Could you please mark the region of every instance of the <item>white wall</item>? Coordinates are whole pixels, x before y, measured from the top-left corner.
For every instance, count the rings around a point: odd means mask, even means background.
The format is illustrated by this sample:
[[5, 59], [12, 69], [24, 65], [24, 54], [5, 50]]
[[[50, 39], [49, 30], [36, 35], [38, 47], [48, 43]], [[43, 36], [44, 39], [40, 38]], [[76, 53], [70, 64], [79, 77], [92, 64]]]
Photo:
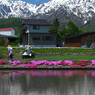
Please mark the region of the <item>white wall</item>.
[[3, 35], [7, 35], [14, 36], [15, 34], [14, 28], [13, 30], [9, 31], [0, 31], [0, 34]]

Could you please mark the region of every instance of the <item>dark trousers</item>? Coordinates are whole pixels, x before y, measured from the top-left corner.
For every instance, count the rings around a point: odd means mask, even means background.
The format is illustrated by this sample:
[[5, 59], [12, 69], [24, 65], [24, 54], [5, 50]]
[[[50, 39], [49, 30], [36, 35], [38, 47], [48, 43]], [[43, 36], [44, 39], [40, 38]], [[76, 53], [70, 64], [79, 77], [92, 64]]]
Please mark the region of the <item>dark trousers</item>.
[[9, 60], [12, 60], [13, 59], [13, 55], [12, 53], [9, 57]]

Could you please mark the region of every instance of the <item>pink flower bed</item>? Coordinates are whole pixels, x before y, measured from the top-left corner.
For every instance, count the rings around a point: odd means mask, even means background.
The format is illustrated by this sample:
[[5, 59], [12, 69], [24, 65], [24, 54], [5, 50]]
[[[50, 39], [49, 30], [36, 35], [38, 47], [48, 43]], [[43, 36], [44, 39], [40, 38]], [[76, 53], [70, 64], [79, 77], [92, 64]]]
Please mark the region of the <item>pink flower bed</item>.
[[[62, 61], [64, 60], [53, 61], [43, 60], [36, 61], [34, 60], [30, 61], [26, 61], [22, 62], [24, 61], [15, 60], [13, 61], [12, 61], [9, 63], [13, 66], [24, 67], [39, 67], [39, 66], [43, 68], [50, 66], [53, 67], [51, 66], [55, 67], [59, 67], [59, 68], [68, 66], [69, 67], [74, 68], [75, 67], [79, 68], [83, 67], [90, 68], [95, 67], [95, 60], [87, 61], [89, 60], [81, 60], [77, 61], [67, 60]], [[3, 60], [0, 60], [0, 64], [5, 64], [8, 63]]]
[[0, 60], [0, 64], [5, 64], [6, 62], [4, 60]]

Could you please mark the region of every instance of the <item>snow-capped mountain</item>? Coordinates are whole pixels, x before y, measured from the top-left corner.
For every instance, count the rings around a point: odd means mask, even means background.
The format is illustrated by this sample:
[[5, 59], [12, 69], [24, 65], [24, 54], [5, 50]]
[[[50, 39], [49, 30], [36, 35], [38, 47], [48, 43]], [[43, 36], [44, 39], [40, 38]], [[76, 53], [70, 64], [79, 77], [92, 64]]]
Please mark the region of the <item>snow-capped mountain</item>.
[[69, 20], [73, 20], [76, 24], [81, 25], [87, 24], [87, 23], [92, 21], [95, 16], [95, 0], [52, 0], [48, 2], [43, 4], [35, 5], [24, 2], [20, 0], [21, 1], [5, 0], [0, 0], [0, 18], [18, 17], [23, 18], [30, 18], [28, 17], [37, 18], [46, 18], [51, 21], [56, 17], [58, 17], [62, 23], [64, 23]]

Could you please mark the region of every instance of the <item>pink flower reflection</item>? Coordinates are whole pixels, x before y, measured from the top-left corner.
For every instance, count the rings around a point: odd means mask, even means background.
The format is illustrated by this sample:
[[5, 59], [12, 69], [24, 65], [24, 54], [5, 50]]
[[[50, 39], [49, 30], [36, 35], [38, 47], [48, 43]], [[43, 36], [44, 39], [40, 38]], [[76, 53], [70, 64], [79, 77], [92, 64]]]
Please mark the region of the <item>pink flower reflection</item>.
[[[36, 77], [34, 76], [38, 77], [36, 76], [41, 77], [55, 76], [59, 77], [62, 76], [68, 77], [79, 76], [83, 76], [84, 77], [86, 75], [92, 75], [90, 76], [95, 77], [95, 71], [20, 71], [16, 72], [12, 72], [11, 75], [14, 76], [21, 76], [23, 74], [24, 75], [28, 75]], [[3, 75], [1, 72], [0, 76], [2, 77]]]
[[92, 77], [95, 77], [95, 71], [92, 71]]
[[26, 74], [27, 76], [27, 74], [33, 76], [40, 76], [44, 77], [49, 76], [62, 76], [63, 74], [63, 72], [61, 71], [19, 71], [17, 72], [12, 72], [11, 75], [16, 76], [18, 76], [22, 74]]
[[64, 76], [68, 76], [67, 77], [75, 75], [74, 74], [74, 72], [72, 71], [65, 71], [64, 74]]
[[11, 75], [14, 76], [20, 76], [22, 74], [18, 72], [12, 72]]

